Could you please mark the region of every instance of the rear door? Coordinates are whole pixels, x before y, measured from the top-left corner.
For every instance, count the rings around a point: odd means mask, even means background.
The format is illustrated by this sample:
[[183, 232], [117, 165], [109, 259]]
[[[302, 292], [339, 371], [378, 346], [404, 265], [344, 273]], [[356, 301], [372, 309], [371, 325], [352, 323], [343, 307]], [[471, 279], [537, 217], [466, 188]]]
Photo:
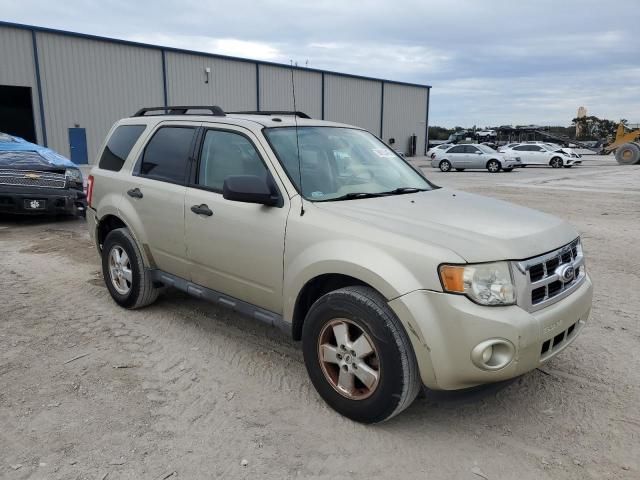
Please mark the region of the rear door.
[[515, 152], [517, 157], [521, 158], [522, 164], [533, 164], [535, 159], [532, 158], [532, 153], [529, 149], [530, 145], [518, 145], [513, 148], [513, 152]]
[[139, 157], [132, 173], [124, 183], [124, 189], [120, 207], [133, 230], [140, 247], [144, 249], [152, 262], [152, 266], [181, 277], [188, 278], [189, 272], [184, 236], [184, 201], [186, 190], [186, 174], [194, 143], [197, 127], [192, 124], [176, 122], [163, 122], [157, 126]]
[[466, 157], [464, 145], [458, 145], [449, 149], [442, 157], [448, 159], [454, 168], [465, 168]]
[[[192, 282], [250, 303], [276, 313], [282, 313], [282, 293], [285, 229], [289, 208], [289, 200], [282, 185], [269, 171], [269, 160], [266, 151], [252, 132], [243, 128], [229, 125], [212, 126], [204, 129], [200, 142], [198, 160], [186, 191], [185, 208], [185, 236], [190, 263], [190, 277]], [[222, 191], [225, 178], [232, 175], [254, 175], [273, 180], [281, 193], [282, 206], [276, 207], [227, 200], [223, 198]], [[201, 212], [203, 205], [209, 211], [204, 214], [192, 211], [192, 207]]]

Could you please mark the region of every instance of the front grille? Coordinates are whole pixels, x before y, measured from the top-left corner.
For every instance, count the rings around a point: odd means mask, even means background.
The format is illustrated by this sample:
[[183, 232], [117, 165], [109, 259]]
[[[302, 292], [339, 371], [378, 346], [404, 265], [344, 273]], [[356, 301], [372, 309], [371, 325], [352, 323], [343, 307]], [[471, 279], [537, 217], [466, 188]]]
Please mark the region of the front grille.
[[[517, 270], [523, 275], [518, 279], [519, 303], [524, 308], [530, 311], [534, 311], [556, 302], [568, 295], [580, 285], [585, 279], [584, 260], [580, 240], [576, 240], [552, 252], [517, 263]], [[567, 278], [561, 276], [569, 267], [573, 267], [574, 275]]]
[[540, 356], [545, 357], [555, 352], [565, 344], [569, 340], [576, 334], [576, 329], [578, 326], [579, 322], [575, 322], [577, 323], [572, 324], [568, 329], [544, 341], [541, 348]]
[[50, 188], [57, 188], [62, 189], [66, 187], [66, 178], [63, 173], [36, 171], [8, 170], [0, 170], [0, 185], [33, 187]]

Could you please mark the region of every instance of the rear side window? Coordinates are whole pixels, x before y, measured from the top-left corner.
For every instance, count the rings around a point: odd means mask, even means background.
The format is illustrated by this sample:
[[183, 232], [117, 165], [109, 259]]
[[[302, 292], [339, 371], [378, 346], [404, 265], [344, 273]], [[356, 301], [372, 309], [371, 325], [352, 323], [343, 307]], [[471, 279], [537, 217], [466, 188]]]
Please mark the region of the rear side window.
[[163, 127], [158, 129], [145, 148], [139, 171], [139, 175], [154, 179], [173, 183], [184, 184], [186, 167], [192, 144], [195, 128], [189, 127]]
[[133, 146], [145, 129], [145, 125], [122, 125], [117, 127], [109, 139], [99, 161], [99, 168], [114, 171], [119, 171], [123, 166]]

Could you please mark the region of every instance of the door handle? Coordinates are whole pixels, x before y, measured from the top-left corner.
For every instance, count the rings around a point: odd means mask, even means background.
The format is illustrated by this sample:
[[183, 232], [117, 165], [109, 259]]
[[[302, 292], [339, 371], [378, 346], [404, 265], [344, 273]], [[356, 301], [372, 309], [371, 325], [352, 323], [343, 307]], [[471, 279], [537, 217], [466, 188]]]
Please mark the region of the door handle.
[[194, 205], [191, 207], [191, 211], [199, 215], [209, 216], [213, 216], [213, 212], [206, 204], [202, 204], [200, 205]]
[[136, 187], [127, 191], [127, 193], [130, 197], [137, 198], [143, 198], [143, 194], [140, 190], [140, 189]]

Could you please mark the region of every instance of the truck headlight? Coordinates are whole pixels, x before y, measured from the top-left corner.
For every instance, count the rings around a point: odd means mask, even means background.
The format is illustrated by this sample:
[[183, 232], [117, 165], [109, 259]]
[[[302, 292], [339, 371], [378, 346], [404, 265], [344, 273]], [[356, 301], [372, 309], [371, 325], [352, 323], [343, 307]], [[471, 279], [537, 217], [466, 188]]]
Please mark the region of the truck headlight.
[[65, 177], [70, 181], [76, 183], [82, 184], [83, 180], [82, 175], [79, 169], [71, 168], [65, 170]]
[[515, 290], [510, 267], [507, 262], [496, 262], [492, 263], [461, 265], [440, 265], [439, 270], [440, 278], [445, 292], [465, 295], [475, 302], [482, 305], [511, 305], [515, 303]]

